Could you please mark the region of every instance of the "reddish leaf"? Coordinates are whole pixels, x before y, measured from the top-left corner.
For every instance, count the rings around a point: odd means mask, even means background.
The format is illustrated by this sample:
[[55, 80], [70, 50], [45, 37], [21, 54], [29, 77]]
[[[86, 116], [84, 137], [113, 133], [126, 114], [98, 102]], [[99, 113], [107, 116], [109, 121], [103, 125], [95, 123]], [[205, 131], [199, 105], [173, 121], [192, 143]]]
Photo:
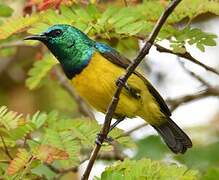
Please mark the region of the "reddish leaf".
[[42, 145], [38, 147], [34, 154], [34, 156], [35, 158], [43, 161], [49, 164], [50, 164], [55, 160], [65, 160], [69, 158], [69, 157], [68, 153], [55, 147], [48, 145]]
[[17, 153], [15, 158], [11, 161], [8, 167], [7, 172], [8, 175], [13, 175], [21, 170], [25, 168], [25, 166], [29, 161], [31, 157], [31, 155], [24, 149], [18, 149], [18, 153]]

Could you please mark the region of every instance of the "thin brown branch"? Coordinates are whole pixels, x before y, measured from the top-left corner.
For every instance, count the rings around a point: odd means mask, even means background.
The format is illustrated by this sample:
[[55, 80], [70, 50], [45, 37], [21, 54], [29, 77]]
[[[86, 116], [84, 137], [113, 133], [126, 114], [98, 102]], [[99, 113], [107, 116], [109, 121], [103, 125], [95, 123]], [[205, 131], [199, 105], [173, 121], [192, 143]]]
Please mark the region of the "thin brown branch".
[[147, 123], [142, 123], [144, 124], [141, 124], [126, 132], [116, 137], [115, 139], [119, 139], [119, 138], [128, 136], [134, 132], [148, 125]]
[[181, 57], [194, 63], [202, 67], [207, 70], [216, 74], [219, 75], [219, 72], [215, 69], [207, 65], [206, 65], [199, 61], [195, 58], [188, 52], [182, 53], [173, 52], [173, 51], [169, 49], [164, 47], [157, 44], [153, 44], [155, 45], [157, 50], [162, 53], [162, 52], [164, 53], [168, 53], [176, 55], [179, 57]]
[[25, 43], [22, 41], [13, 41], [15, 42], [11, 42], [0, 45], [0, 49], [10, 48], [17, 47], [28, 47], [33, 45], [30, 45], [26, 43]]
[[8, 150], [7, 146], [4, 140], [3, 136], [0, 135], [1, 140], [4, 148], [5, 153], [9, 158], [11, 161], [13, 158], [10, 154]]
[[89, 177], [91, 170], [96, 159], [98, 155], [98, 153], [105, 138], [106, 138], [109, 131], [110, 126], [112, 118], [117, 106], [119, 99], [120, 94], [124, 85], [127, 81], [136, 68], [147, 54], [148, 54], [150, 49], [154, 42], [157, 36], [165, 22], [168, 17], [173, 11], [177, 5], [182, 1], [180, 0], [172, 0], [168, 6], [162, 14], [156, 24], [143, 47], [136, 58], [133, 61], [127, 69], [126, 74], [123, 76], [119, 78], [119, 81], [117, 89], [108, 108], [103, 126], [100, 133], [102, 137], [102, 138], [98, 139], [100, 140], [100, 144], [96, 144], [92, 153], [91, 154], [89, 162], [85, 171], [83, 175], [82, 180], [87, 180]]
[[126, 6], [127, 8], [128, 4], [127, 0], [123, 0], [125, 6]]
[[[124, 160], [126, 156], [125, 155], [120, 153], [116, 153], [115, 151], [110, 151], [112, 152], [103, 152], [98, 154], [97, 159], [100, 160], [110, 161], [113, 160], [119, 160], [123, 161]], [[71, 172], [76, 172], [78, 171], [78, 167], [77, 166], [69, 168], [61, 169], [57, 168], [54, 166], [50, 164], [46, 163], [43, 164], [46, 166], [52, 171], [57, 174], [58, 174], [58, 175], [56, 179], [60, 179], [60, 177], [61, 177], [65, 174]], [[85, 161], [89, 159], [89, 157], [87, 157], [83, 159], [79, 164], [81, 164], [85, 162]]]
[[219, 88], [215, 88], [211, 87], [212, 88], [207, 88], [207, 89], [199, 93], [195, 94], [191, 94], [183, 96], [178, 98], [172, 99], [168, 99], [167, 102], [171, 107], [171, 111], [175, 110], [177, 107], [183, 104], [187, 103], [191, 101], [197, 100], [211, 96], [219, 97]]
[[57, 174], [64, 174], [70, 172], [77, 172], [78, 171], [78, 167], [73, 167], [65, 169], [59, 169], [50, 164], [45, 164], [49, 169]]
[[186, 72], [191, 76], [197, 80], [203, 85], [207, 87], [211, 87], [211, 85], [205, 80], [200, 76], [195, 73], [186, 67], [184, 62], [182, 61], [180, 61], [180, 57], [177, 57], [178, 60], [179, 58], [179, 62], [182, 67], [185, 71]]
[[73, 88], [72, 86], [67, 79], [63, 74], [59, 68], [57, 67], [54, 68], [55, 74], [58, 80], [60, 85], [74, 98], [78, 105], [78, 108], [79, 112], [85, 116], [85, 117], [89, 117], [91, 119], [95, 119], [95, 117], [93, 113], [90, 108], [85, 102], [76, 92]]

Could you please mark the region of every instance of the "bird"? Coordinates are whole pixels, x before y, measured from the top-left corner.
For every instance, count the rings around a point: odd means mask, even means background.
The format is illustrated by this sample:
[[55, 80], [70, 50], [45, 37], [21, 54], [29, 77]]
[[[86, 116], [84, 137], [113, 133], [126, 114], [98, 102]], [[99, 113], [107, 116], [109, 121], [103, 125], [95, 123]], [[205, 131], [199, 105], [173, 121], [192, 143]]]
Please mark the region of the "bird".
[[[130, 65], [131, 61], [109, 45], [93, 40], [76, 27], [66, 24], [54, 24], [40, 34], [27, 36], [24, 40], [37, 40], [43, 43], [58, 60], [65, 74], [79, 95], [90, 105], [99, 112], [106, 113], [109, 104], [118, 85], [118, 78], [125, 74], [126, 68]], [[127, 118], [131, 119], [135, 117], [140, 117], [143, 119], [155, 129], [169, 148], [174, 153], [185, 153], [187, 149], [192, 147], [192, 141], [184, 131], [170, 118], [171, 113], [167, 105], [164, 100], [158, 92], [139, 70], [135, 70], [126, 83], [120, 95], [120, 100], [113, 116], [117, 121], [111, 129], [124, 119]]]

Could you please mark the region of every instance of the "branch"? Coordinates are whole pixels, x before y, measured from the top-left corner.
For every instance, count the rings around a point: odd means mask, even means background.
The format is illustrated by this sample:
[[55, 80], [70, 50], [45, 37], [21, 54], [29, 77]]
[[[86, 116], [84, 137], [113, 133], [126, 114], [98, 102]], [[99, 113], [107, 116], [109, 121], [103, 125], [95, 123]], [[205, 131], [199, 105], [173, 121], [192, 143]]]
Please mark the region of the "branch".
[[168, 53], [176, 55], [179, 57], [181, 57], [194, 63], [202, 67], [207, 70], [216, 74], [219, 75], [219, 72], [213, 68], [202, 63], [192, 56], [189, 52], [181, 53], [173, 52], [173, 51], [169, 49], [164, 47], [157, 44], [154, 44], [155, 47], [156, 45], [156, 49], [160, 52]]
[[219, 88], [216, 88], [210, 87], [205, 90], [199, 93], [195, 94], [191, 94], [183, 96], [178, 98], [172, 99], [167, 100], [167, 103], [170, 104], [171, 108], [171, 111], [175, 110], [178, 106], [182, 104], [187, 103], [194, 100], [198, 100], [202, 98], [205, 98], [209, 96], [214, 96], [219, 97]]
[[60, 85], [74, 98], [78, 105], [79, 112], [85, 116], [85, 117], [89, 117], [91, 119], [95, 119], [95, 117], [93, 113], [90, 109], [90, 108], [84, 101], [76, 92], [73, 88], [72, 86], [67, 79], [63, 74], [60, 69], [56, 66], [54, 69], [55, 73]]
[[180, 61], [180, 57], [177, 57], [178, 60], [179, 58], [179, 62], [183, 69], [191, 76], [197, 80], [203, 85], [209, 88], [210, 87], [212, 86], [205, 80], [200, 76], [193, 72], [189, 69], [186, 67], [185, 68], [185, 63], [182, 61]]
[[11, 42], [0, 45], [0, 49], [10, 48], [17, 47], [29, 47], [33, 45], [30, 45], [26, 43], [25, 43], [22, 41], [13, 41], [15, 42]]
[[13, 158], [10, 154], [9, 152], [6, 144], [3, 137], [0, 135], [1, 140], [4, 148], [5, 153], [9, 158], [11, 161]]
[[142, 123], [144, 124], [141, 124], [126, 132], [125, 132], [122, 134], [116, 137], [115, 139], [119, 139], [119, 138], [128, 136], [135, 131], [136, 131], [148, 125], [147, 123]]
[[91, 170], [96, 159], [98, 155], [98, 153], [105, 138], [106, 138], [109, 131], [110, 126], [112, 118], [118, 103], [120, 94], [124, 85], [135, 69], [143, 59], [148, 53], [156, 38], [161, 29], [169, 15], [172, 13], [175, 8], [181, 1], [182, 0], [172, 0], [166, 9], [160, 17], [152, 31], [147, 40], [144, 46], [141, 50], [138, 55], [128, 67], [125, 75], [119, 78], [119, 81], [117, 89], [108, 108], [103, 126], [100, 133], [102, 137], [100, 140], [100, 144], [96, 144], [91, 154], [89, 162], [85, 171], [83, 175], [82, 180], [87, 180], [89, 177]]

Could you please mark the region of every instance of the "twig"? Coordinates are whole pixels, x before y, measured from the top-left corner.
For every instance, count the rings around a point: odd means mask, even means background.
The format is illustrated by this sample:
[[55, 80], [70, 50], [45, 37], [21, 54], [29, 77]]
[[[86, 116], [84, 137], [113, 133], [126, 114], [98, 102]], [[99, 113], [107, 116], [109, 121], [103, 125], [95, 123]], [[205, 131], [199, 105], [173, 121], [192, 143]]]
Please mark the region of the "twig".
[[168, 99], [167, 102], [171, 107], [171, 111], [175, 110], [178, 106], [182, 104], [187, 103], [194, 100], [198, 100], [202, 98], [204, 98], [210, 96], [214, 96], [219, 97], [219, 88], [215, 88], [211, 87], [201, 92], [196, 94], [186, 95], [178, 98], [172, 99]]
[[193, 72], [189, 69], [185, 67], [185, 63], [182, 61], [180, 61], [180, 57], [177, 57], [178, 60], [179, 58], [179, 62], [183, 69], [191, 76], [197, 80], [203, 85], [207, 87], [211, 87], [211, 85], [205, 80], [200, 76]]
[[32, 45], [27, 44], [22, 41], [16, 41], [8, 43], [7, 43], [0, 45], [0, 49], [10, 48], [15, 47], [21, 47], [19, 46], [23, 47], [27, 47], [32, 46]]
[[126, 6], [127, 8], [128, 4], [127, 0], [123, 0], [125, 6]]
[[160, 52], [168, 53], [176, 55], [179, 57], [181, 57], [194, 63], [202, 67], [207, 70], [216, 74], [219, 75], [219, 72], [215, 69], [209, 66], [202, 63], [192, 56], [189, 52], [181, 53], [173, 52], [173, 51], [169, 49], [164, 47], [157, 44], [154, 44], [155, 47], [156, 45], [156, 49]]
[[[112, 152], [104, 152], [99, 154], [97, 158], [97, 159], [102, 160], [110, 161], [111, 160], [119, 160], [123, 161], [124, 160], [126, 156], [125, 155], [120, 153], [116, 153], [115, 151], [110, 151]], [[65, 174], [71, 172], [76, 172], [78, 171], [78, 167], [74, 167], [63, 169], [61, 169], [57, 168], [50, 164], [46, 163], [43, 164], [46, 166], [52, 171], [57, 174], [57, 177], [54, 179], [59, 179]], [[81, 164], [90, 158], [88, 157], [84, 158], [79, 164]]]
[[141, 124], [126, 132], [116, 137], [115, 139], [119, 139], [119, 138], [128, 136], [132, 133], [148, 125], [147, 123], [143, 123], [145, 124]]
[[9, 158], [10, 159], [12, 160], [13, 158], [10, 154], [9, 152], [6, 144], [3, 137], [0, 135], [1, 141], [2, 141], [5, 153]]
[[73, 88], [72, 86], [67, 79], [63, 74], [60, 69], [56, 66], [54, 69], [55, 73], [60, 85], [74, 98], [78, 105], [79, 112], [80, 112], [85, 116], [90, 118], [91, 119], [95, 119], [95, 117], [93, 113], [90, 109], [90, 108], [84, 101], [76, 92]]
[[55, 167], [50, 164], [45, 164], [50, 170], [58, 174], [61, 174], [59, 173], [64, 174], [70, 172], [77, 172], [78, 171], [78, 167], [73, 167], [65, 169], [59, 169]]
[[123, 76], [119, 78], [119, 81], [117, 89], [108, 108], [103, 126], [100, 133], [102, 138], [99, 139], [101, 144], [96, 144], [91, 154], [89, 162], [85, 171], [83, 175], [82, 180], [87, 180], [89, 177], [91, 170], [96, 159], [99, 151], [104, 140], [107, 136], [111, 122], [114, 113], [118, 103], [120, 94], [124, 85], [135, 69], [143, 59], [149, 52], [149, 51], [155, 40], [158, 34], [165, 22], [168, 17], [173, 11], [177, 5], [182, 1], [180, 0], [172, 0], [166, 9], [160, 17], [152, 31], [147, 40], [144, 46], [141, 50], [138, 55], [133, 61], [127, 69], [126, 74]]

